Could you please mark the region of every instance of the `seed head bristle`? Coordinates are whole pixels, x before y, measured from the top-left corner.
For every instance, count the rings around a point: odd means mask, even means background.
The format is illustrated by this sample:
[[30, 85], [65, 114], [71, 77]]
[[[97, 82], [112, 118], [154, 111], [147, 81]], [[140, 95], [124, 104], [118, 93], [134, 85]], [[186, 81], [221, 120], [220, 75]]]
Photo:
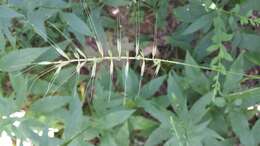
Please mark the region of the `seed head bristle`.
[[110, 49], [108, 52], [108, 53], [111, 58], [110, 61], [110, 74], [112, 77], [113, 73], [113, 67], [114, 69], [113, 65], [114, 67], [112, 56], [113, 58], [113, 55]]
[[76, 50], [82, 57], [86, 59], [87, 58], [85, 54], [78, 48], [76, 48]]
[[94, 60], [92, 68], [91, 77], [94, 78], [96, 74], [96, 64], [97, 64], [96, 60]]
[[85, 62], [81, 62], [83, 63], [78, 63], [77, 67], [76, 68], [77, 73], [80, 74], [80, 71], [82, 67], [87, 63]]
[[43, 61], [36, 64], [41, 65], [49, 65], [53, 64], [53, 62], [45, 61]]
[[159, 62], [157, 62], [155, 72], [155, 76], [157, 76], [159, 72], [161, 65], [161, 63]]
[[62, 56], [68, 60], [70, 60], [70, 59], [65, 52], [61, 49], [57, 47], [55, 47], [56, 51]]
[[102, 58], [103, 56], [104, 58], [104, 53], [102, 45], [99, 41], [96, 41], [97, 47], [99, 52]]
[[155, 43], [153, 44], [152, 53], [152, 58], [155, 58], [156, 52], [157, 54], [157, 47]]
[[143, 60], [141, 68], [141, 77], [143, 77], [145, 69], [145, 60]]

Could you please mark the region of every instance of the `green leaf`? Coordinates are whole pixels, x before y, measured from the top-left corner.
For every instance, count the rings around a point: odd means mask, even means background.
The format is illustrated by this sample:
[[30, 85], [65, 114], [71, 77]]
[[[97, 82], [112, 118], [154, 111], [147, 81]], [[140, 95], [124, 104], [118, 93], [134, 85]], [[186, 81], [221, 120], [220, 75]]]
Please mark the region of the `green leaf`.
[[130, 133], [128, 128], [128, 124], [126, 122], [125, 125], [124, 123], [122, 127], [120, 127], [120, 128], [116, 134], [115, 140], [116, 138], [117, 145], [122, 146], [129, 146], [130, 141], [129, 143], [130, 138], [129, 140]]
[[136, 130], [143, 132], [141, 133], [144, 134], [146, 136], [150, 134], [158, 125], [157, 122], [154, 121], [150, 119], [140, 116], [133, 116], [130, 118], [130, 122], [133, 129]]
[[241, 36], [241, 40], [239, 44], [240, 49], [241, 48], [244, 48], [249, 49], [247, 50], [254, 52], [258, 52], [259, 54], [260, 50], [259, 52], [260, 44], [260, 36], [256, 34], [242, 33]]
[[171, 102], [170, 102], [174, 107], [177, 113], [180, 114], [186, 114], [187, 110], [187, 102], [186, 95], [184, 93], [182, 89], [181, 83], [176, 74], [174, 73], [173, 75], [169, 75], [167, 83], [168, 86], [167, 91], [167, 95]]
[[207, 14], [209, 15], [204, 15], [200, 17], [200, 18], [196, 20], [189, 26], [188, 27], [183, 33], [183, 35], [185, 35], [193, 33], [203, 28], [207, 27], [212, 24], [213, 19], [211, 18], [213, 18], [211, 14]]
[[100, 146], [117, 146], [115, 139], [113, 138], [111, 134], [107, 133], [103, 134], [105, 135], [102, 135], [101, 139]]
[[13, 48], [16, 48], [16, 39], [13, 35], [9, 28], [10, 26], [11, 28], [12, 23], [12, 19], [8, 18], [3, 18], [1, 19], [0, 20], [0, 30], [8, 40], [11, 44]]
[[254, 137], [257, 145], [258, 144], [260, 143], [259, 134], [260, 136], [260, 121], [259, 118], [253, 127], [252, 130], [252, 134]]
[[45, 47], [47, 48], [30, 48], [18, 50], [13, 51], [7, 54], [0, 59], [0, 70], [2, 71], [11, 72], [21, 70], [30, 65], [32, 65], [33, 61], [34, 61], [44, 53], [50, 49], [51, 48]]
[[116, 7], [129, 5], [131, 2], [130, 0], [103, 0], [104, 4]]
[[[202, 71], [200, 69], [188, 66], [185, 66], [185, 78], [193, 89], [198, 92], [202, 94], [209, 91], [210, 84], [209, 81]], [[188, 51], [186, 54], [186, 56], [185, 63], [190, 64], [195, 66], [199, 66], [192, 57], [189, 53]]]
[[3, 18], [10, 18], [19, 17], [23, 17], [23, 15], [11, 9], [4, 5], [0, 5], [0, 21], [2, 17]]
[[258, 0], [245, 0], [245, 2], [241, 4], [241, 13], [244, 15], [248, 14], [249, 11], [254, 10], [258, 10], [259, 12], [260, 8], [260, 1]]
[[109, 113], [101, 118], [97, 121], [98, 128], [100, 128], [109, 129], [121, 124], [129, 118], [134, 112], [134, 110], [120, 110], [113, 112]]
[[40, 8], [40, 9], [28, 13], [28, 18], [29, 22], [33, 27], [38, 34], [39, 34], [46, 42], [48, 37], [47, 34], [45, 27], [45, 21], [55, 14], [58, 11], [54, 9], [52, 9]]
[[197, 20], [199, 18], [206, 13], [205, 8], [200, 4], [187, 4], [187, 5], [175, 8], [174, 10], [174, 14], [177, 18], [179, 20], [186, 22], [193, 22]]
[[174, 73], [173, 75], [169, 75], [167, 83], [168, 86], [167, 91], [168, 96], [172, 96], [172, 95], [178, 98], [184, 98], [182, 99], [187, 98], [184, 95], [183, 90], [182, 92], [182, 88], [179, 83], [181, 82], [178, 79], [176, 74]]
[[48, 97], [42, 98], [33, 103], [30, 109], [31, 111], [43, 113], [49, 113], [66, 105], [71, 99], [71, 97], [65, 96], [50, 96]]
[[229, 115], [229, 116], [231, 123], [232, 128], [235, 133], [239, 138], [241, 143], [245, 146], [256, 146], [253, 135], [252, 134], [249, 129], [249, 125], [246, 116], [244, 115], [240, 112], [231, 112]]
[[168, 0], [160, 0], [158, 6], [159, 4], [159, 8], [157, 12], [157, 23], [159, 28], [161, 28], [165, 26], [166, 18], [168, 14], [168, 9], [165, 8], [168, 6], [169, 2]]
[[251, 88], [253, 89], [249, 89], [244, 91], [238, 92], [228, 95], [225, 96], [226, 99], [232, 102], [235, 102], [237, 100], [242, 100], [242, 104], [241, 107], [246, 108], [251, 107], [249, 106], [253, 106], [259, 103], [260, 103], [260, 88]]
[[172, 129], [168, 127], [162, 126], [162, 125], [159, 127], [151, 133], [152, 134], [148, 137], [147, 141], [146, 141], [144, 146], [155, 146], [166, 140], [172, 136]]
[[211, 91], [210, 93], [208, 93], [198, 99], [192, 106], [189, 113], [192, 120], [195, 124], [201, 120], [201, 119], [206, 113], [208, 111], [206, 107], [210, 104], [212, 100], [213, 94]]
[[153, 101], [148, 101], [142, 98], [138, 98], [136, 102], [138, 103], [138, 107], [141, 107], [142, 108], [153, 117], [162, 123], [166, 125], [169, 124], [169, 116], [173, 115], [172, 114], [172, 113], [168, 111], [164, 108], [160, 106], [160, 105]]
[[73, 13], [62, 13], [62, 15], [65, 20], [69, 26], [72, 31], [79, 33], [83, 35], [90, 36], [92, 36], [92, 33], [89, 27], [88, 26], [83, 20]]
[[0, 115], [3, 116], [3, 115], [7, 116], [12, 113], [16, 111], [14, 110], [17, 110], [17, 108], [14, 101], [13, 100], [9, 98], [5, 98], [0, 96]]
[[[223, 87], [223, 91], [224, 93], [228, 93], [232, 91], [234, 91], [240, 88], [240, 82], [243, 78], [243, 74], [244, 72], [243, 67], [244, 69], [244, 64], [243, 53], [241, 53], [238, 58], [234, 61], [230, 68], [229, 72], [233, 72], [232, 73], [228, 73], [226, 76], [225, 81]], [[233, 73], [237, 73], [238, 74], [233, 74]]]
[[1, 31], [1, 27], [0, 30], [0, 52], [5, 48], [6, 42], [3, 32]]
[[20, 106], [22, 106], [22, 105], [25, 101], [27, 97], [27, 92], [28, 82], [27, 78], [26, 78], [20, 73], [10, 73], [9, 75], [12, 86], [16, 94], [15, 96], [16, 104]]
[[139, 94], [143, 97], [147, 97], [146, 98], [153, 96], [158, 90], [161, 86], [164, 80], [165, 80], [165, 76], [160, 76], [162, 77], [159, 77], [155, 79], [152, 80], [144, 85], [141, 90], [141, 94]]

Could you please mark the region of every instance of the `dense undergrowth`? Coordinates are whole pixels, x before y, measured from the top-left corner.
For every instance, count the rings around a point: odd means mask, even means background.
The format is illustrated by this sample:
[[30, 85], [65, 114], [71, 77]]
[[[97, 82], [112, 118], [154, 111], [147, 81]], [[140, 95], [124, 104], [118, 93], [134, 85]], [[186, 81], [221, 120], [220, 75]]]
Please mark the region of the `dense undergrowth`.
[[[13, 140], [14, 145], [20, 141], [29, 141], [34, 145], [41, 146], [142, 146], [258, 146], [260, 142], [260, 123], [259, 116], [260, 90], [259, 86], [260, 44], [260, 0], [114, 0], [0, 0], [0, 118], [0, 132], [5, 131]], [[25, 115], [17, 118], [13, 113], [23, 111]], [[51, 129], [55, 129], [54, 136], [47, 135]]]

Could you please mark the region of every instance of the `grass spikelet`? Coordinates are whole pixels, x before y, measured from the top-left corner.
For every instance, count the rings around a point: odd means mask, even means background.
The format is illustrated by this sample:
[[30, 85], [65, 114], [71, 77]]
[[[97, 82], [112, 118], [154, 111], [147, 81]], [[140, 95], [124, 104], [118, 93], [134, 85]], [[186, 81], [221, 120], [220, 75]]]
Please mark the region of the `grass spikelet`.
[[63, 57], [67, 59], [67, 60], [71, 60], [70, 59], [64, 51], [58, 47], [55, 47], [55, 49], [58, 53], [59, 54]]
[[94, 78], [96, 74], [96, 67], [97, 63], [96, 60], [94, 60], [91, 73], [91, 78]]
[[104, 57], [104, 52], [101, 42], [97, 41], [96, 42], [98, 50], [99, 54], [100, 52], [101, 57]]
[[142, 63], [141, 69], [141, 73], [140, 74], [142, 78], [144, 76], [145, 66], [145, 60], [143, 60]]
[[161, 62], [159, 60], [156, 64], [156, 67], [154, 75], [157, 76], [159, 72], [161, 66]]
[[85, 54], [78, 48], [77, 47], [75, 48], [78, 53], [84, 58], [86, 59], [87, 58]]

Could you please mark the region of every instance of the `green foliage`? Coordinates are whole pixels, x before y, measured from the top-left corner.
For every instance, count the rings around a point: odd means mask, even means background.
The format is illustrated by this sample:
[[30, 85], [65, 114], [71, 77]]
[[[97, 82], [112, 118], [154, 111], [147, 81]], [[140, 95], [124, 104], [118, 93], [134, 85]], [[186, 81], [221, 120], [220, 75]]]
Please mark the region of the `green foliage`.
[[[259, 12], [260, 0], [227, 0], [223, 1], [203, 0], [145, 0], [16, 0], [0, 1], [0, 132], [4, 131], [14, 140], [28, 141], [37, 146], [162, 146], [231, 146], [235, 145], [248, 146], [259, 146], [260, 124], [259, 115], [260, 91], [259, 84], [260, 46], [259, 27], [260, 23]], [[53, 136], [48, 135], [52, 128], [57, 129]], [[15, 112], [24, 112], [24, 116], [16, 116]]]

